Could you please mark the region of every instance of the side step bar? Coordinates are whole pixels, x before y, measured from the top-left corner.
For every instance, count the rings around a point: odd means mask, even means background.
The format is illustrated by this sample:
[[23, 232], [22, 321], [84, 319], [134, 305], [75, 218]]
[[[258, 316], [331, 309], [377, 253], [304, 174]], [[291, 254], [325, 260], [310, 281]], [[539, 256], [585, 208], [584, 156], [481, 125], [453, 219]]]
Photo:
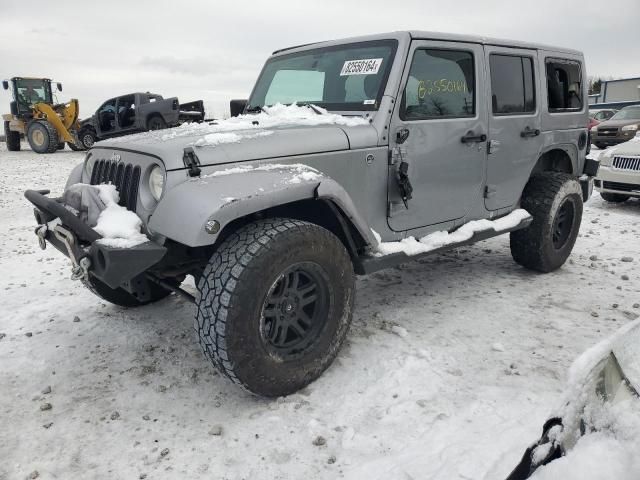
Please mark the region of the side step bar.
[[416, 255], [408, 255], [402, 252], [377, 257], [370, 255], [364, 255], [360, 256], [355, 266], [355, 273], [361, 275], [366, 275], [374, 272], [428, 256], [471, 244], [510, 232], [526, 228], [531, 224], [534, 218], [530, 216], [524, 219], [517, 225], [513, 227], [497, 231], [492, 228], [475, 233], [471, 238], [463, 242], [453, 243]]

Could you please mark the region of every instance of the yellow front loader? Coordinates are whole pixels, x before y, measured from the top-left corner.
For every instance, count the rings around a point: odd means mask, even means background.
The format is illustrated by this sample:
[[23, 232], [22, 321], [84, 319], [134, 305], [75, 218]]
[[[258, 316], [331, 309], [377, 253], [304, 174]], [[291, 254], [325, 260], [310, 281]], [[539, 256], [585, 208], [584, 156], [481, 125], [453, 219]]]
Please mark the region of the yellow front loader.
[[[78, 101], [74, 99], [65, 104], [55, 104], [53, 100], [51, 80], [40, 78], [27, 78], [15, 77], [10, 80], [3, 81], [3, 86], [6, 91], [11, 86], [13, 97], [11, 104], [11, 113], [3, 115], [6, 146], [9, 151], [20, 151], [20, 141], [22, 134], [26, 138], [33, 151], [37, 153], [52, 153], [68, 144], [71, 149], [80, 150], [79, 143], [77, 139], [79, 107]], [[61, 84], [57, 83], [58, 91], [62, 90]]]

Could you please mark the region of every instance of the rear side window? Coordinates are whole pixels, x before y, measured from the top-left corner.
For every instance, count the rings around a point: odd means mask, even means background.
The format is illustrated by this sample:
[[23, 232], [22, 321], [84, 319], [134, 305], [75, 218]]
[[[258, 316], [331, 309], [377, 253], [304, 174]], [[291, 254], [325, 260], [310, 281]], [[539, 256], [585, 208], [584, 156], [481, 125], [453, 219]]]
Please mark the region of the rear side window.
[[582, 81], [580, 64], [574, 61], [562, 59], [547, 59], [546, 64], [546, 75], [548, 95], [548, 106], [550, 112], [578, 111], [582, 109]]
[[494, 115], [502, 115], [528, 113], [535, 113], [535, 97], [533, 63], [532, 58], [512, 55], [490, 54], [491, 87], [492, 91], [492, 111]]
[[432, 49], [419, 49], [415, 51], [411, 65], [409, 75], [402, 99], [401, 118], [405, 120], [416, 120], [440, 118], [472, 117], [475, 113], [474, 87], [475, 83], [474, 58], [472, 53], [467, 51]]

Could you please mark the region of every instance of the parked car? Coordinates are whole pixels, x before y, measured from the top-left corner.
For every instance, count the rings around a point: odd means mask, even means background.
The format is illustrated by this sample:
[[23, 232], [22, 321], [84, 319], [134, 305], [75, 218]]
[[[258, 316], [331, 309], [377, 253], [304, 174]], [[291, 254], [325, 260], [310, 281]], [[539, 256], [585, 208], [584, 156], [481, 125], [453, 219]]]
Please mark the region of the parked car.
[[605, 121], [590, 129], [593, 144], [602, 149], [612, 145], [616, 145], [628, 141], [636, 135], [640, 126], [640, 105], [625, 107], [613, 115], [609, 120]]
[[[66, 196], [73, 197], [81, 188], [81, 219], [42, 192], [28, 191], [25, 196], [36, 206], [39, 241], [52, 244], [71, 259], [75, 274], [92, 292], [114, 304], [134, 306], [154, 302], [175, 292], [196, 302], [196, 328], [203, 351], [228, 379], [258, 395], [279, 396], [293, 393], [319, 377], [336, 356], [350, 324], [355, 293], [354, 274], [365, 274], [430, 254], [508, 232], [514, 261], [537, 272], [550, 272], [562, 266], [570, 254], [578, 234], [583, 210], [598, 163], [584, 158], [587, 145], [586, 68], [580, 51], [486, 38], [414, 31], [400, 32], [312, 44], [277, 51], [267, 60], [248, 101], [234, 101], [232, 107], [243, 115], [209, 125], [171, 130], [166, 135], [142, 134], [104, 141], [94, 147], [70, 176]], [[109, 182], [118, 188], [120, 205], [137, 214], [149, 241], [129, 248], [118, 248], [93, 229], [97, 203], [90, 199]], [[196, 299], [179, 287], [186, 274], [195, 276], [198, 292]], [[61, 224], [49, 228], [56, 216]]]
[[147, 92], [145, 93], [133, 93], [109, 99], [100, 106], [93, 116], [80, 122], [78, 137], [84, 148], [91, 148], [95, 142], [114, 137], [152, 130], [158, 130], [179, 125], [185, 122], [203, 122], [205, 115], [203, 100], [180, 104], [177, 96], [165, 99], [160, 95]]
[[608, 121], [614, 115], [618, 112], [618, 110], [612, 109], [589, 109], [589, 117], [599, 122]]
[[630, 141], [607, 150], [599, 156], [600, 166], [597, 176], [594, 181], [594, 186], [604, 200], [617, 203], [626, 201], [631, 197], [640, 198], [640, 137], [637, 136]]
[[[598, 432], [605, 432], [612, 438], [621, 437], [626, 441], [640, 441], [640, 350], [640, 323], [635, 322], [625, 326], [610, 339], [592, 348], [574, 363], [570, 377], [569, 388], [556, 414], [544, 424], [541, 437], [526, 450], [520, 462], [506, 480], [526, 480], [540, 469], [553, 467], [551, 463], [571, 453], [583, 437]], [[597, 478], [620, 478], [610, 474], [606, 477], [597, 475]], [[556, 474], [546, 478], [567, 478]]]

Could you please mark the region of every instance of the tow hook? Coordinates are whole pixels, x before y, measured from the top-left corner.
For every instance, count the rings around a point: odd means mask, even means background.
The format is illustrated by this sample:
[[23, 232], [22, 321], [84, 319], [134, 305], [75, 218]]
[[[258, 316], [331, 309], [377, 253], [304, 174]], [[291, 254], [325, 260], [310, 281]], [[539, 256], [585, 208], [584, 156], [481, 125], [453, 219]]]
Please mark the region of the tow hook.
[[72, 271], [71, 280], [88, 279], [88, 275], [91, 264], [91, 260], [88, 256], [84, 256], [78, 259], [76, 253], [78, 250], [75, 243], [75, 238], [72, 232], [59, 225], [54, 228], [54, 234], [65, 246], [69, 255], [69, 257], [72, 263]]
[[39, 247], [43, 250], [47, 249], [46, 248], [46, 233], [48, 229], [47, 225], [41, 225], [37, 227], [35, 232], [38, 238]]

